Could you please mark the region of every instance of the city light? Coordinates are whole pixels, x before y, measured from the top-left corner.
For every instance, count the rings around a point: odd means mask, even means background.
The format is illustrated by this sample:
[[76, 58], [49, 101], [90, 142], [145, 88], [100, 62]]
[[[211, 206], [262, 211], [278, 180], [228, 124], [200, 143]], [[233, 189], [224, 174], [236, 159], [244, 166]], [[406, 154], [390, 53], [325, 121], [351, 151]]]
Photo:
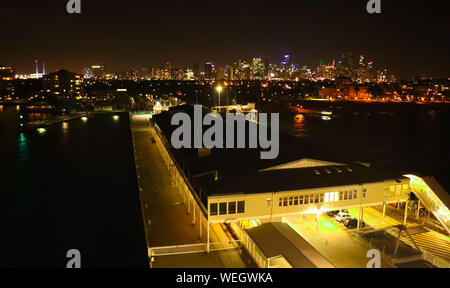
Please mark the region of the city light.
[[40, 134], [45, 134], [47, 130], [44, 128], [37, 128], [37, 132]]
[[84, 116], [82, 118], [81, 116], [81, 120], [84, 122], [86, 122], [88, 119], [88, 117]]

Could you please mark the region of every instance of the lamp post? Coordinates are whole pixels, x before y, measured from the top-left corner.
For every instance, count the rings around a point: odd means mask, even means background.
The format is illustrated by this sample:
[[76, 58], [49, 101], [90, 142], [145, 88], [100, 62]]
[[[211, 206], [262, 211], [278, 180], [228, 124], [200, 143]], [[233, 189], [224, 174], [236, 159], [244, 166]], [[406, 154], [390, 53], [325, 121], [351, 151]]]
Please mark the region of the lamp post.
[[216, 89], [218, 92], [218, 98], [219, 102], [218, 100], [219, 112], [220, 110], [220, 94], [222, 90], [222, 85], [221, 87], [220, 85], [216, 87]]

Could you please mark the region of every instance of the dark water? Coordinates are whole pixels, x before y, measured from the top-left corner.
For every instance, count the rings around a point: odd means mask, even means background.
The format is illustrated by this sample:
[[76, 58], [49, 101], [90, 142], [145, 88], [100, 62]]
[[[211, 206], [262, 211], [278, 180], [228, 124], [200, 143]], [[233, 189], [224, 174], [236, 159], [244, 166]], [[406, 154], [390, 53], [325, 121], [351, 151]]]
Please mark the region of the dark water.
[[73, 248], [81, 250], [81, 267], [147, 267], [146, 246], [137, 185], [128, 115], [122, 113], [116, 122], [110, 114], [93, 115], [86, 121], [76, 119], [47, 127], [43, 135], [34, 130], [20, 135], [14, 131], [19, 117], [15, 107], [0, 110], [0, 147], [2, 154], [0, 197], [0, 266], [13, 267], [65, 267], [67, 260], [66, 251]]
[[[393, 104], [361, 104], [344, 103], [340, 104], [323, 104], [312, 107], [317, 113], [303, 113], [303, 119], [295, 119], [295, 113], [285, 113], [280, 116], [280, 130], [337, 154], [350, 161], [370, 162], [372, 167], [390, 172], [401, 173], [415, 173], [425, 176], [435, 176], [444, 187], [450, 192], [450, 106], [437, 105], [433, 106], [423, 105]], [[319, 111], [327, 111], [331, 108], [333, 112], [330, 120], [323, 120]], [[302, 106], [307, 108], [308, 104]]]

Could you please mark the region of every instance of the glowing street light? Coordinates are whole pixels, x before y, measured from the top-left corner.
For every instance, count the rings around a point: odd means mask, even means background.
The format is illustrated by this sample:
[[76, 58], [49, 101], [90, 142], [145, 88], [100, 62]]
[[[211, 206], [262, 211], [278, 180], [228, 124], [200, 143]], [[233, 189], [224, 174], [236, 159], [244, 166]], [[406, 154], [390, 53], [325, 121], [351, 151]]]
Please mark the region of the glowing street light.
[[216, 87], [216, 89], [218, 92], [218, 101], [219, 99], [218, 103], [219, 108], [220, 106], [220, 94], [223, 88], [222, 89], [222, 85], [221, 87], [220, 85]]

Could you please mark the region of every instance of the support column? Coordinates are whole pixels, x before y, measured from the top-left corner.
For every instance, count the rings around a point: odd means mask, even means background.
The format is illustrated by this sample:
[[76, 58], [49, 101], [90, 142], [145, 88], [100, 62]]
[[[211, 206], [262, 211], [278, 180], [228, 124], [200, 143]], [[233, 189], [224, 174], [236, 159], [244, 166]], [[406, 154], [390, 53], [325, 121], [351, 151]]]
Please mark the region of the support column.
[[207, 225], [207, 241], [206, 250], [209, 254], [210, 250], [210, 242], [209, 235], [210, 225], [208, 220]]
[[408, 202], [408, 199], [405, 203], [405, 207], [404, 216], [403, 225], [406, 225], [407, 219]]
[[193, 202], [193, 225], [197, 224], [196, 223], [196, 215], [195, 206], [195, 202]]
[[318, 232], [319, 225], [320, 213], [317, 213], [316, 220], [316, 232]]
[[361, 224], [361, 220], [363, 216], [362, 217], [363, 212], [363, 208], [364, 207], [360, 206], [358, 215], [357, 226], [357, 230], [359, 230], [361, 225], [360, 222]]
[[402, 230], [400, 228], [399, 231], [397, 239], [395, 248], [394, 252], [394, 256], [396, 256], [398, 251], [400, 239]]
[[191, 210], [190, 206], [191, 208], [191, 201], [189, 197], [189, 195], [187, 192], [187, 202], [188, 206], [187, 204], [188, 208], [187, 206], [188, 210], [188, 214], [189, 214]]
[[199, 232], [200, 240], [202, 240], [202, 221], [203, 223], [202, 219], [203, 220], [201, 216], [201, 209], [199, 209]]

